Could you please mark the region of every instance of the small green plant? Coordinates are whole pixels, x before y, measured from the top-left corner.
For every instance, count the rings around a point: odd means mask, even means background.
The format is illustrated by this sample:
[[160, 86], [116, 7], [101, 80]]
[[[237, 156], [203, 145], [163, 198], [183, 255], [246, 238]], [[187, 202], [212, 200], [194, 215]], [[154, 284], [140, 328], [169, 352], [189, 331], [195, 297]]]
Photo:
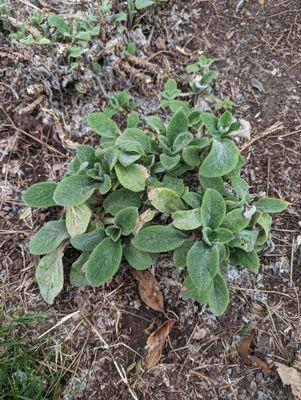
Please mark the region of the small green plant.
[[[98, 36], [100, 32], [97, 17], [93, 16], [88, 16], [85, 20], [79, 19], [68, 21], [56, 15], [51, 15], [46, 18], [39, 11], [34, 11], [28, 20], [21, 23], [16, 31], [10, 25], [7, 30], [11, 31], [10, 38], [16, 40], [21, 41], [28, 45], [36, 44], [41, 45], [47, 45], [58, 42], [74, 44], [75, 42], [76, 47], [70, 47], [68, 54], [70, 61], [74, 63], [74, 59], [76, 59], [89, 50], [87, 46], [94, 36]], [[2, 11], [1, 15], [5, 15]]]
[[64, 278], [63, 256], [65, 248], [71, 245], [81, 253], [70, 268], [70, 283], [77, 286], [88, 285], [99, 287], [112, 278], [117, 272], [123, 259], [134, 268], [141, 270], [148, 268], [158, 253], [172, 252], [174, 265], [186, 269], [183, 297], [191, 297], [203, 304], [208, 303], [211, 311], [219, 317], [226, 309], [229, 302], [229, 295], [226, 279], [228, 265], [243, 266], [256, 273], [260, 265], [258, 254], [269, 238], [272, 219], [270, 214], [282, 212], [289, 204], [283, 200], [264, 197], [255, 201], [247, 183], [240, 175], [245, 162], [230, 134], [241, 126], [229, 110], [216, 114], [193, 108], [185, 101], [177, 99], [181, 93], [175, 80], [169, 80], [163, 89], [161, 106], [169, 116], [164, 121], [156, 115], [146, 117], [142, 122], [137, 112], [131, 111], [127, 117], [125, 129], [121, 130], [107, 112], [92, 112], [88, 118], [88, 124], [93, 131], [100, 136], [100, 144], [96, 149], [86, 145], [79, 146], [74, 159], [68, 166], [68, 170], [59, 183], [46, 182], [33, 184], [24, 194], [23, 199], [28, 206], [39, 207], [64, 206], [64, 211], [61, 220], [48, 222], [32, 238], [29, 247], [30, 253], [42, 256], [36, 271], [36, 277], [43, 298], [51, 304], [62, 289]]
[[207, 91], [211, 92], [212, 88], [212, 82], [216, 79], [217, 75], [216, 71], [210, 69], [211, 64], [212, 66], [213, 60], [203, 55], [199, 57], [199, 58], [197, 63], [191, 64], [186, 67], [186, 71], [195, 75], [194, 79], [189, 83], [193, 91]]

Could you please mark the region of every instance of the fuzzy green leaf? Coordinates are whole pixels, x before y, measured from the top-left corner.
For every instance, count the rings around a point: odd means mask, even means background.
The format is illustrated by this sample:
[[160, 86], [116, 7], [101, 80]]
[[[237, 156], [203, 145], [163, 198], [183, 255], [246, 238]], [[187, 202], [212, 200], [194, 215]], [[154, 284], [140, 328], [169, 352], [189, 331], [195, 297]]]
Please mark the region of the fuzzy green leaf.
[[119, 268], [122, 256], [122, 249], [120, 241], [114, 242], [109, 238], [105, 238], [102, 242], [95, 247], [89, 258], [87, 262], [86, 277], [89, 283], [93, 287], [97, 287], [103, 284], [114, 276], [117, 272]]
[[66, 207], [66, 225], [68, 232], [71, 237], [82, 234], [85, 232], [89, 224], [92, 214], [89, 208], [86, 204], [82, 204], [78, 206], [74, 206]]
[[223, 179], [220, 177], [213, 178], [209, 178], [201, 176], [199, 176], [200, 183], [203, 189], [205, 190], [209, 188], [215, 189], [217, 191], [221, 194], [224, 195], [226, 194], [226, 191]]
[[84, 163], [87, 162], [90, 168], [93, 168], [94, 164], [96, 160], [95, 155], [95, 151], [92, 146], [86, 145], [81, 145], [77, 148], [76, 152], [76, 156], [78, 160], [80, 163]]
[[28, 188], [24, 193], [22, 197], [25, 204], [29, 206], [42, 208], [46, 207], [50, 207], [56, 205], [55, 201], [53, 199], [53, 195], [57, 185], [56, 183], [48, 182], [43, 182], [41, 183], [37, 183]]
[[86, 253], [82, 253], [78, 258], [71, 266], [69, 278], [70, 280], [70, 284], [77, 287], [83, 287], [89, 284], [88, 283], [88, 282], [85, 275], [84, 270], [87, 261], [90, 255]]
[[162, 182], [163, 183], [163, 187], [168, 188], [172, 190], [178, 194], [180, 196], [182, 196], [184, 192], [185, 189], [183, 179], [181, 179], [174, 177], [166, 175], [165, 175]]
[[213, 284], [211, 283], [206, 289], [201, 291], [202, 290], [197, 289], [192, 280], [190, 276], [186, 276], [183, 283], [185, 289], [181, 291], [181, 297], [184, 299], [188, 299], [193, 298], [199, 302], [200, 304], [204, 304], [208, 302], [209, 294]]
[[201, 209], [201, 220], [203, 225], [214, 229], [218, 228], [222, 223], [226, 213], [226, 205], [224, 200], [220, 193], [213, 189], [207, 189], [203, 197]]
[[95, 154], [96, 157], [101, 160], [102, 164], [104, 168], [107, 172], [111, 172], [117, 162], [119, 153], [118, 149], [117, 149], [113, 147], [103, 149], [101, 148], [96, 149]]
[[237, 208], [227, 213], [223, 221], [222, 226], [226, 228], [235, 233], [244, 229], [249, 225], [250, 221], [250, 219], [243, 216], [243, 209], [241, 208]]
[[235, 233], [235, 239], [230, 242], [228, 246], [239, 248], [247, 252], [249, 252], [253, 250], [258, 236], [258, 231], [254, 230], [253, 231], [249, 230], [245, 230]]
[[154, 132], [159, 133], [165, 130], [165, 127], [163, 123], [159, 117], [155, 116], [149, 116], [145, 118], [145, 121], [147, 124]]
[[165, 154], [161, 154], [160, 157], [160, 161], [162, 165], [167, 171], [172, 169], [177, 166], [180, 161], [181, 157], [180, 155], [170, 156], [169, 156]]
[[287, 209], [289, 203], [280, 199], [278, 199], [266, 197], [261, 199], [256, 202], [255, 203], [256, 209], [261, 212], [264, 213], [279, 213]]
[[201, 176], [209, 177], [211, 178], [223, 176], [233, 170], [237, 164], [238, 160], [239, 152], [235, 144], [232, 140], [228, 139], [221, 139], [214, 138], [212, 142], [212, 147], [209, 153], [205, 159], [202, 163], [199, 171]]
[[93, 112], [88, 115], [88, 117], [87, 121], [90, 128], [95, 132], [101, 136], [107, 138], [115, 139], [120, 135], [120, 131], [116, 123], [110, 119], [106, 117], [103, 113], [99, 112]]
[[141, 154], [125, 152], [120, 151], [118, 157], [118, 161], [125, 167], [135, 163], [135, 162], [141, 158]]
[[183, 230], [192, 230], [196, 229], [202, 225], [201, 218], [201, 211], [200, 207], [195, 209], [186, 211], [176, 211], [176, 212], [172, 214], [173, 221], [173, 225], [178, 229]]
[[176, 267], [180, 268], [184, 268], [186, 267], [186, 263], [187, 255], [189, 251], [194, 244], [193, 240], [188, 239], [186, 240], [185, 240], [181, 246], [177, 248], [173, 251], [173, 262]]
[[141, 154], [150, 150], [150, 142], [148, 137], [141, 129], [137, 128], [127, 128], [125, 132], [116, 139], [115, 145], [119, 147], [122, 151], [129, 152], [135, 152]]
[[211, 232], [210, 236], [210, 240], [213, 242], [224, 243], [228, 243], [232, 240], [234, 239], [234, 235], [230, 230], [223, 228], [218, 228]]
[[187, 132], [189, 124], [187, 114], [181, 110], [178, 110], [172, 117], [169, 122], [166, 133], [166, 136], [170, 145], [172, 145], [174, 142], [176, 138], [180, 133]]
[[212, 283], [212, 279], [216, 274], [219, 261], [219, 254], [218, 247], [215, 245], [211, 247], [207, 246], [203, 242], [199, 241], [192, 246], [188, 253], [186, 263], [187, 261], [187, 268], [194, 285], [200, 290], [204, 290]]
[[103, 176], [103, 180], [99, 185], [98, 189], [100, 193], [101, 194], [105, 194], [109, 192], [112, 186], [112, 182], [110, 176], [106, 174]]
[[154, 0], [135, 0], [135, 6], [137, 10], [140, 10], [148, 7], [154, 4], [155, 3]]
[[201, 206], [202, 200], [202, 196], [200, 193], [192, 192], [186, 192], [182, 197], [182, 198], [190, 207], [194, 208], [198, 208]]
[[65, 222], [60, 220], [61, 221], [51, 221], [46, 223], [32, 238], [29, 244], [29, 250], [32, 254], [36, 255], [40, 255], [49, 253], [55, 250], [65, 239], [69, 238], [68, 232], [66, 228]]
[[140, 193], [136, 193], [123, 188], [121, 188], [109, 194], [105, 199], [103, 203], [103, 206], [106, 212], [114, 216], [121, 210], [125, 208], [130, 206], [139, 208], [141, 205]]
[[231, 179], [231, 184], [235, 192], [240, 199], [246, 200], [248, 197], [249, 190], [249, 186], [245, 180], [237, 176], [232, 176]]
[[148, 176], [148, 172], [147, 172], [146, 168], [141, 165], [133, 164], [127, 167], [117, 164], [115, 167], [115, 171], [118, 179], [122, 186], [127, 189], [133, 192], [138, 192], [143, 191], [145, 187], [145, 183]]
[[163, 213], [172, 213], [176, 211], [185, 209], [184, 204], [177, 193], [170, 189], [166, 188], [155, 188], [148, 192], [148, 197], [150, 201], [154, 208], [155, 208]]
[[54, 298], [59, 294], [63, 287], [64, 278], [62, 258], [63, 256], [63, 249], [57, 249], [42, 257], [37, 267], [35, 275], [40, 291], [42, 298], [49, 304], [53, 304]]
[[109, 225], [105, 230], [106, 235], [112, 239], [116, 243], [121, 236], [121, 228], [115, 225]]
[[200, 165], [201, 160], [199, 155], [200, 151], [199, 147], [191, 145], [184, 148], [182, 152], [182, 157], [185, 162], [190, 166], [194, 168]]
[[268, 240], [271, 227], [272, 223], [272, 217], [268, 214], [265, 213], [260, 215], [256, 223], [259, 225], [263, 228], [263, 231], [259, 233], [256, 243], [256, 245], [262, 245]]
[[175, 154], [176, 153], [180, 151], [190, 144], [193, 141], [194, 137], [192, 133], [188, 132], [182, 132], [184, 133], [180, 133], [175, 139], [173, 143], [172, 150]]
[[127, 244], [126, 245], [124, 249], [124, 256], [129, 264], [134, 268], [137, 270], [144, 270], [151, 266], [153, 260], [152, 259], [151, 255], [147, 252], [142, 251], [138, 250], [131, 242]]
[[72, 206], [81, 205], [89, 199], [93, 193], [95, 189], [93, 185], [93, 180], [87, 177], [81, 175], [77, 175], [64, 178], [57, 186], [53, 197], [55, 202], [60, 205], [65, 206]]
[[260, 261], [258, 255], [255, 250], [248, 252], [238, 248], [237, 248], [232, 252], [230, 254], [230, 262], [234, 265], [240, 265], [248, 269], [253, 272], [258, 272], [260, 265]]
[[187, 238], [185, 234], [173, 228], [166, 226], [157, 225], [153, 225], [142, 229], [136, 237], [132, 241], [133, 245], [139, 250], [152, 253], [160, 253], [165, 252], [176, 249], [178, 247], [180, 247], [185, 240]]
[[216, 275], [213, 279], [213, 285], [210, 291], [208, 299], [208, 304], [210, 309], [213, 313], [213, 314], [217, 316], [220, 316], [224, 313], [228, 306], [229, 302], [229, 291], [226, 283], [222, 275], [220, 274], [216, 274]]
[[104, 228], [100, 227], [99, 227], [90, 232], [74, 236], [70, 240], [73, 247], [84, 252], [90, 252], [106, 237]]
[[218, 120], [213, 113], [208, 112], [204, 112], [201, 114], [202, 120], [208, 132], [212, 132], [217, 130], [217, 126]]
[[134, 231], [137, 224], [138, 218], [138, 208], [136, 207], [127, 207], [117, 213], [114, 220], [115, 225], [121, 228], [121, 231], [122, 235], [126, 236], [130, 234]]

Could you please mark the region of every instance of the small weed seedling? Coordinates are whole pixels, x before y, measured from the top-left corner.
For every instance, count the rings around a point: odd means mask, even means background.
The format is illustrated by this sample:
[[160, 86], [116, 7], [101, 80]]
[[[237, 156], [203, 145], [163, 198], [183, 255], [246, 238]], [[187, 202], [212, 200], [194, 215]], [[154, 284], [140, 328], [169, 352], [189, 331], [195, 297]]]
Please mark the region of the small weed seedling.
[[211, 92], [212, 88], [212, 83], [217, 78], [217, 74], [214, 70], [210, 70], [210, 67], [214, 61], [209, 58], [203, 55], [199, 57], [198, 62], [187, 66], [186, 71], [195, 75], [194, 79], [190, 82], [190, 86], [192, 90], [197, 92], [204, 91]]
[[[143, 270], [151, 266], [157, 253], [172, 252], [174, 266], [187, 269], [182, 294], [184, 298], [194, 298], [202, 304], [207, 303], [214, 314], [220, 316], [227, 308], [229, 301], [229, 293], [226, 281], [228, 265], [242, 266], [256, 273], [260, 265], [258, 254], [264, 247], [269, 238], [272, 219], [270, 214], [279, 213], [287, 208], [288, 203], [280, 199], [264, 197], [254, 201], [254, 195], [249, 194], [249, 184], [240, 176], [245, 160], [229, 134], [238, 129], [240, 125], [229, 110], [215, 114], [190, 107], [188, 102], [177, 99], [181, 93], [175, 80], [169, 80], [163, 88], [161, 106], [169, 116], [164, 121], [157, 116], [148, 116], [142, 122], [135, 110], [128, 114], [126, 127], [122, 132], [108, 112], [92, 112], [88, 118], [88, 124], [93, 131], [100, 136], [100, 145], [96, 148], [81, 144], [60, 183], [48, 182], [34, 184], [24, 194], [23, 199], [28, 206], [45, 208], [58, 205], [64, 207], [63, 217], [57, 221], [48, 221], [33, 237], [29, 246], [30, 253], [42, 256], [36, 270], [36, 278], [43, 298], [51, 305], [63, 287], [64, 278], [63, 255], [66, 247], [71, 245], [81, 253], [71, 267], [70, 280], [72, 285], [99, 287], [112, 278], [118, 271], [123, 259], [136, 269]], [[112, 103], [119, 112], [120, 99]], [[212, 63], [208, 61], [199, 68], [207, 68]], [[193, 177], [198, 177], [197, 185]]]

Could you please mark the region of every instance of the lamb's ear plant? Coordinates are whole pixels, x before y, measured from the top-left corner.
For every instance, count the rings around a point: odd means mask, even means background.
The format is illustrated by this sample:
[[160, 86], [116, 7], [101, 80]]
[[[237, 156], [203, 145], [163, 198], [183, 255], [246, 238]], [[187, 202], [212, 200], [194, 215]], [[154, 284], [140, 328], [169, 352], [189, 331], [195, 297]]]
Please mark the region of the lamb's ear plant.
[[229, 110], [215, 113], [193, 108], [185, 101], [177, 99], [180, 93], [175, 80], [169, 80], [163, 89], [161, 106], [167, 116], [163, 120], [156, 115], [140, 118], [138, 113], [131, 111], [121, 130], [112, 118], [118, 110], [91, 113], [88, 118], [88, 125], [100, 138], [100, 144], [96, 148], [86, 145], [79, 146], [74, 157], [61, 181], [57, 183], [50, 182], [36, 183], [24, 193], [23, 200], [28, 206], [45, 208], [57, 205], [63, 207], [61, 220], [47, 222], [32, 238], [29, 247], [31, 253], [42, 256], [35, 273], [43, 297], [50, 305], [62, 289], [64, 278], [63, 257], [65, 249], [70, 246], [77, 250], [78, 258], [70, 267], [70, 281], [72, 285], [98, 287], [109, 281], [118, 271], [123, 260], [135, 269], [144, 270], [151, 266], [157, 253], [170, 252], [175, 268], [184, 268], [185, 276], [182, 294], [183, 298], [192, 298], [203, 304], [208, 303], [210, 310], [217, 316], [223, 314], [229, 304], [229, 293], [227, 285], [227, 272], [229, 265], [242, 266], [253, 272], [257, 272], [260, 265], [259, 253], [270, 238], [271, 214], [283, 212], [289, 204], [283, 200], [264, 197], [254, 200], [258, 196], [249, 193], [249, 185], [240, 175], [245, 161], [230, 133], [239, 128], [239, 123]]
[[188, 65], [185, 70], [189, 73], [194, 74], [194, 78], [190, 82], [190, 86], [192, 90], [197, 92], [202, 91], [207, 91], [211, 92], [212, 88], [212, 82], [216, 79], [217, 75], [216, 71], [210, 69], [213, 62], [213, 60], [203, 55], [201, 55], [196, 63]]

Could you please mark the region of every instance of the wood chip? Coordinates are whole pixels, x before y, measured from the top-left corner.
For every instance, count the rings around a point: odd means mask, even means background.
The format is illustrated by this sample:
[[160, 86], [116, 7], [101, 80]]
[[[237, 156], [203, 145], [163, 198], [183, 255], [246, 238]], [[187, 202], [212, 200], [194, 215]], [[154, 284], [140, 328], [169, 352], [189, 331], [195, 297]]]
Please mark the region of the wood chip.
[[163, 295], [160, 290], [158, 283], [153, 275], [149, 271], [144, 271], [132, 270], [132, 274], [135, 279], [138, 283], [138, 291], [141, 298], [144, 303], [149, 307], [156, 311], [159, 311], [165, 313], [164, 306], [164, 300]]
[[292, 392], [296, 399], [301, 399], [301, 373], [293, 367], [289, 367], [285, 365], [280, 363], [276, 363], [275, 366], [276, 364], [277, 371], [284, 385], [290, 385], [292, 390]]
[[153, 219], [157, 212], [156, 210], [147, 209], [140, 215], [135, 229], [133, 233], [135, 234], [133, 235], [137, 235], [145, 224]]
[[146, 365], [148, 369], [156, 365], [159, 361], [161, 357], [163, 349], [168, 337], [175, 322], [175, 320], [168, 320], [149, 336], [147, 341], [148, 351], [146, 357]]

